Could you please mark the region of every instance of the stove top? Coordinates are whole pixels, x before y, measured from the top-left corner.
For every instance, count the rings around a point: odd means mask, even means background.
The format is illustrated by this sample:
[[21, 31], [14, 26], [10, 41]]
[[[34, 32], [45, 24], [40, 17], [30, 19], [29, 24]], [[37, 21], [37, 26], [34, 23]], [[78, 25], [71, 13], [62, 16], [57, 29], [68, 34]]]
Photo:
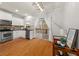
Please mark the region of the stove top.
[[0, 32], [11, 31], [13, 30], [7, 29], [2, 29], [4, 30], [0, 30]]

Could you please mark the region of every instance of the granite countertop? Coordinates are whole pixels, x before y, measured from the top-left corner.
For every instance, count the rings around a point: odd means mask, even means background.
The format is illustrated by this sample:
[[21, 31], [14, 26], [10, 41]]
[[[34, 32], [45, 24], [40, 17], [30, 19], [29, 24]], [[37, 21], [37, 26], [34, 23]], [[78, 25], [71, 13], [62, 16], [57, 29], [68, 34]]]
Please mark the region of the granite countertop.
[[1, 33], [5, 33], [10, 32], [12, 31], [4, 31], [0, 32]]
[[23, 31], [26, 29], [15, 29], [17, 30], [5, 31], [0, 31], [0, 33], [4, 33], [14, 31], [24, 30]]

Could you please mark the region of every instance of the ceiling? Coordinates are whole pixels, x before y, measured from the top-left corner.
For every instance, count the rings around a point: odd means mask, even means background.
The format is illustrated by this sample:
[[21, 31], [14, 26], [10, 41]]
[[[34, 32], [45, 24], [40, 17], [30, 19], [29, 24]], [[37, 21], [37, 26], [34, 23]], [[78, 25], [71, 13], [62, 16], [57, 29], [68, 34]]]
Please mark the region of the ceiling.
[[[16, 13], [26, 16], [24, 15], [30, 15], [35, 17], [39, 16], [41, 12], [38, 7], [35, 6], [34, 2], [2, 2], [2, 4], [0, 4], [0, 8], [3, 8]], [[40, 6], [44, 9], [45, 12], [50, 13], [54, 11], [54, 9], [59, 8], [60, 8], [64, 5], [61, 5], [64, 3], [58, 2], [39, 2]], [[18, 12], [14, 11], [16, 10], [20, 10]]]

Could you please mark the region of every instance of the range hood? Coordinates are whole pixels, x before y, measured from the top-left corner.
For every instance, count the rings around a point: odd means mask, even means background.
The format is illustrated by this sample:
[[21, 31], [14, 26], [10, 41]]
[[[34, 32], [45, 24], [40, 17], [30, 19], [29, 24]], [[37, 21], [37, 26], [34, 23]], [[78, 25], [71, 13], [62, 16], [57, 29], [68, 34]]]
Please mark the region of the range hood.
[[12, 21], [1, 19], [0, 20], [0, 25], [10, 25], [8, 26], [12, 25]]

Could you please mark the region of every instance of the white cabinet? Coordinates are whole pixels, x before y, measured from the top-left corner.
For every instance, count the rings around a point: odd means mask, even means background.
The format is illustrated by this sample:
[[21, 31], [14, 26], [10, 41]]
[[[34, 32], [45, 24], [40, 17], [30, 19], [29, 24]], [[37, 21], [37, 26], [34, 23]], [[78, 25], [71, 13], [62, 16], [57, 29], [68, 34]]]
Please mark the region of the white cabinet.
[[11, 20], [12, 20], [12, 14], [2, 11], [0, 11], [0, 19]]
[[13, 39], [21, 37], [25, 38], [25, 31], [23, 30], [15, 30], [17, 31], [13, 31]]
[[19, 18], [17, 17], [13, 17], [12, 20], [12, 25], [24, 25], [24, 19]]
[[21, 37], [25, 38], [25, 30], [19, 30], [19, 37]]
[[30, 39], [34, 38], [34, 32], [32, 31], [30, 31]]
[[[24, 21], [23, 23], [24, 20], [20, 18], [16, 17], [13, 16], [12, 19], [12, 25], [15, 25], [24, 26]], [[25, 31], [23, 30], [15, 30], [17, 31], [13, 31], [13, 39], [21, 37], [25, 38]]]

